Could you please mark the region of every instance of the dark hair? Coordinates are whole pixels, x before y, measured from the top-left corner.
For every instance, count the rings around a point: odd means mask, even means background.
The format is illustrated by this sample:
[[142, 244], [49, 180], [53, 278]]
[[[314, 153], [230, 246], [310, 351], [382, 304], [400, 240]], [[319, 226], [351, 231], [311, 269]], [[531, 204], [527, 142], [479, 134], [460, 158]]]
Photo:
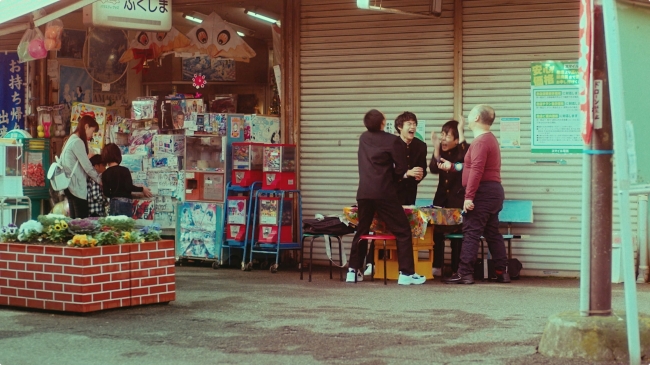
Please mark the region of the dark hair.
[[103, 163], [103, 161], [101, 155], [97, 154], [95, 155], [93, 155], [90, 159], [91, 164], [94, 166], [98, 165], [102, 165]]
[[122, 160], [122, 154], [120, 148], [114, 143], [108, 143], [103, 149], [101, 155], [102, 160], [105, 164], [114, 163], [120, 164]]
[[443, 132], [448, 135], [453, 133], [454, 139], [459, 139], [458, 126], [458, 121], [454, 120], [449, 120], [449, 121], [445, 123], [442, 127], [442, 132]]
[[368, 131], [375, 132], [381, 130], [381, 126], [385, 119], [384, 115], [379, 111], [375, 109], [372, 109], [365, 114], [364, 119], [364, 124]]
[[480, 121], [481, 123], [486, 125], [491, 126], [495, 120], [496, 114], [493, 108], [488, 105], [482, 104], [480, 106], [479, 104], [478, 112], [480, 116]]
[[405, 111], [405, 112], [399, 115], [395, 120], [395, 128], [398, 133], [400, 133], [400, 131], [403, 127], [404, 122], [410, 121], [414, 121], [417, 126], [417, 122], [418, 124], [415, 114], [407, 111]]
[[[217, 39], [217, 41], [220, 45], [224, 45], [228, 43], [231, 37], [229, 31], [225, 30], [223, 30], [218, 34]], [[225, 42], [221, 43], [221, 41], [219, 41], [219, 37], [221, 34], [225, 34], [228, 38]]]
[[85, 146], [86, 152], [87, 153], [89, 152], [88, 141], [85, 130], [85, 127], [94, 128], [97, 130], [99, 129], [99, 125], [94, 118], [88, 115], [83, 115], [79, 120], [79, 122], [73, 134], [77, 134], [77, 135], [83, 142]]

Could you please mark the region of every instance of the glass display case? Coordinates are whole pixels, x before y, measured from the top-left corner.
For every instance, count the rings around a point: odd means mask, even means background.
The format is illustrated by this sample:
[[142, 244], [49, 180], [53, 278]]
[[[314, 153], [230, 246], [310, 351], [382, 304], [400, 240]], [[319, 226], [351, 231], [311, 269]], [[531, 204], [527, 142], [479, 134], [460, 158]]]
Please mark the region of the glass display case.
[[287, 144], [264, 145], [263, 176], [263, 189], [288, 190], [292, 190], [296, 188], [296, 145]]
[[232, 156], [233, 178], [232, 185], [244, 187], [249, 187], [254, 181], [262, 181], [263, 175], [263, 162], [264, 144], [262, 143], [242, 142], [232, 143]]
[[11, 138], [0, 138], [0, 196], [9, 197], [18, 197], [23, 196], [22, 171], [22, 165], [23, 147], [22, 140], [19, 140]]
[[[277, 243], [278, 239], [278, 233], [280, 233], [280, 243], [289, 243], [294, 242], [293, 237], [293, 198], [285, 198], [282, 204], [282, 215], [280, 218], [280, 205], [281, 201], [280, 197], [259, 197], [259, 236], [258, 241], [265, 243]], [[280, 230], [280, 224], [283, 228]]]
[[226, 183], [224, 154], [224, 142], [222, 137], [218, 136], [186, 136], [185, 141], [185, 200], [223, 202], [224, 200]]

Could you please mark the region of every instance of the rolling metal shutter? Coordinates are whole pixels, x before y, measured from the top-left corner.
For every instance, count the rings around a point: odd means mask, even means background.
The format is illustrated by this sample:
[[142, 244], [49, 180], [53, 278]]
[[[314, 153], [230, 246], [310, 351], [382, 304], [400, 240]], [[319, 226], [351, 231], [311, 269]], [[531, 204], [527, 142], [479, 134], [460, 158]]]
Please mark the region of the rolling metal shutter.
[[[502, 150], [502, 177], [507, 199], [525, 199], [534, 201], [534, 225], [514, 225], [516, 233], [531, 236], [513, 243], [513, 256], [521, 260], [524, 266], [523, 275], [579, 276], [581, 225], [581, 179], [582, 159], [580, 155], [531, 154], [530, 81], [530, 63], [534, 61], [578, 59], [578, 31], [579, 1], [557, 0], [510, 0], [472, 0], [463, 2], [463, 107], [465, 116], [476, 104], [489, 104], [495, 108], [497, 117], [492, 129], [499, 138], [499, 117], [521, 117], [521, 150]], [[636, 229], [636, 203], [632, 202], [634, 228]], [[567, 164], [556, 164], [563, 159]], [[615, 230], [619, 218], [615, 217]], [[619, 213], [615, 203], [615, 214]]]
[[[415, 113], [419, 120], [426, 121], [427, 134], [453, 116], [453, 0], [444, 1], [442, 18], [424, 18], [382, 13], [357, 9], [353, 0], [337, 0], [329, 1], [303, 0], [301, 4], [301, 83], [300, 178], [303, 197], [303, 215], [310, 218], [315, 214], [342, 214], [342, 207], [354, 204], [358, 182], [357, 161], [358, 138], [365, 129], [362, 122], [364, 113], [373, 108], [381, 110], [389, 121], [406, 110]], [[423, 0], [383, 1], [383, 6], [414, 12], [428, 11], [428, 2]], [[432, 200], [437, 182], [436, 175], [430, 175], [420, 184], [418, 197]], [[323, 246], [320, 242], [314, 249], [315, 260], [323, 261], [326, 257]], [[347, 236], [344, 249], [348, 252], [351, 236]]]

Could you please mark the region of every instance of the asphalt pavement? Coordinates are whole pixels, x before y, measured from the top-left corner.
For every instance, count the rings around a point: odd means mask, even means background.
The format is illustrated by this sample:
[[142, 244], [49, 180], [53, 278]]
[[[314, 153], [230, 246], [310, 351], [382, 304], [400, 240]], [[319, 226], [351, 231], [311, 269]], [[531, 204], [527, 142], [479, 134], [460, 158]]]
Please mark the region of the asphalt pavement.
[[[473, 285], [447, 285], [436, 279], [420, 286], [399, 287], [393, 280], [385, 287], [381, 281], [348, 284], [339, 281], [336, 271], [332, 281], [326, 268], [317, 268], [312, 282], [300, 281], [298, 271], [281, 268], [275, 275], [266, 270], [241, 271], [237, 269], [177, 266], [177, 299], [172, 303], [119, 309], [80, 315], [0, 307], [0, 365], [16, 365], [131, 364], [135, 365], [194, 364], [364, 364], [571, 364], [582, 365], [590, 363], [577, 359], [551, 359], [536, 352], [548, 315], [566, 311], [577, 311], [579, 302], [578, 279], [526, 278], [507, 284], [477, 282]], [[638, 304], [641, 312], [650, 314], [650, 284], [638, 284]], [[614, 311], [624, 311], [623, 284], [613, 284], [613, 302]]]

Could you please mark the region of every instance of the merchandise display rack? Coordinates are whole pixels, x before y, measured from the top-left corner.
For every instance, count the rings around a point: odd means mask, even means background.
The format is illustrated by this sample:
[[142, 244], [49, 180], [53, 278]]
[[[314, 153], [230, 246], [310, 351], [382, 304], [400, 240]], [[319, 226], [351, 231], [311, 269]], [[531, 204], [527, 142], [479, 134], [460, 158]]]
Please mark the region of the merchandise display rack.
[[[253, 246], [256, 236], [253, 224], [254, 220], [252, 212], [252, 208], [255, 203], [256, 193], [261, 187], [262, 181], [255, 181], [249, 186], [245, 187], [227, 184], [227, 198], [233, 196], [240, 196], [244, 197], [247, 203], [245, 207], [245, 222], [244, 229], [245, 231], [243, 240], [228, 238], [229, 235], [233, 236], [230, 232], [232, 221], [229, 221], [230, 214], [230, 210], [228, 206], [226, 207], [227, 213], [224, 220], [224, 230], [222, 250], [222, 256], [225, 249], [228, 249], [228, 264], [231, 265], [232, 249], [242, 249], [241, 269], [246, 271], [247, 267], [246, 260], [248, 248]], [[223, 258], [220, 265], [224, 264]], [[228, 204], [233, 200], [229, 200]]]

